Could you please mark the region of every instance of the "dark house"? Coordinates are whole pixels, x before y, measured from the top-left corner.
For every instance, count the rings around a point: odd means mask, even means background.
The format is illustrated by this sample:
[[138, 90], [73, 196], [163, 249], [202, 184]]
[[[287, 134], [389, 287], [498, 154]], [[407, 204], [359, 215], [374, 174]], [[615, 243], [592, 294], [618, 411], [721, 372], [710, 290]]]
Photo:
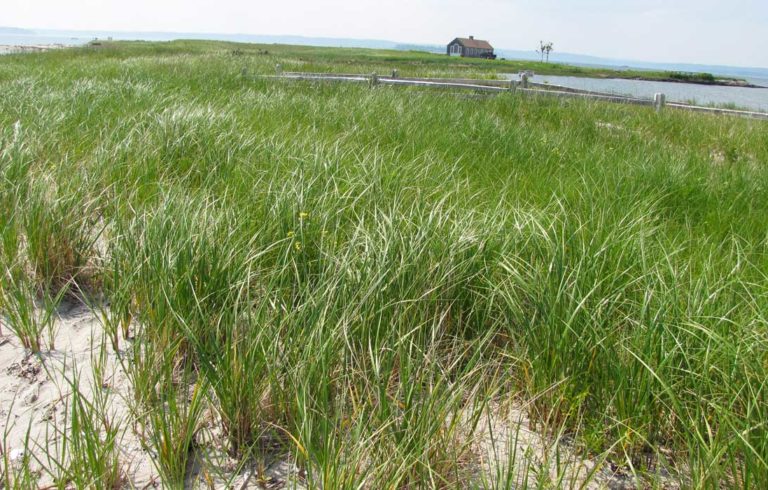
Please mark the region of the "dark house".
[[447, 54], [451, 56], [455, 56], [479, 58], [495, 59], [494, 49], [487, 40], [476, 40], [472, 35], [468, 38], [457, 38], [447, 45]]

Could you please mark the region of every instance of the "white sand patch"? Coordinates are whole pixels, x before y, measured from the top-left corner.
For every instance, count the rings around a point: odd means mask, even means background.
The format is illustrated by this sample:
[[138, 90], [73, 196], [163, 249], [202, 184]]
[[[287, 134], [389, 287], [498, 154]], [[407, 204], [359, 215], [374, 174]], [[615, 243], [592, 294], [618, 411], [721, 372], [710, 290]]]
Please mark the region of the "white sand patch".
[[0, 55], [7, 54], [15, 54], [32, 53], [49, 51], [66, 48], [66, 46], [59, 44], [46, 44], [42, 45], [0, 45]]
[[[135, 431], [138, 427], [129, 409], [128, 401], [132, 395], [132, 388], [117, 355], [103, 336], [103, 328], [97, 316], [85, 306], [70, 304], [60, 309], [56, 325], [55, 350], [35, 356], [24, 350], [5, 324], [0, 339], [0, 438], [0, 446], [13, 462], [20, 462], [29, 451], [34, 455], [31, 467], [41, 473], [38, 485], [51, 485], [52, 475], [40, 465], [46, 463], [46, 450], [56, 456], [57, 432], [64, 430], [65, 414], [73, 390], [67, 380], [80, 373], [79, 391], [88, 401], [107, 394], [109, 402], [107, 412], [111, 423], [120, 426], [119, 450], [128, 488], [158, 488], [162, 486], [150, 453], [145, 450]], [[610, 471], [611, 465], [583, 457], [567, 443], [545, 436], [533, 429], [524, 406], [504, 410], [492, 409], [483, 417], [478, 426], [473, 452], [479, 460], [478, 477], [480, 487], [504, 488], [548, 486], [552, 488], [635, 488], [643, 485], [626, 472]], [[186, 488], [303, 488], [304, 482], [293, 458], [278, 451], [270, 458], [242, 463], [229, 457], [224, 446], [225, 438], [213, 412], [209, 411], [205, 417], [205, 424], [197, 436]], [[101, 379], [94, 379], [94, 366], [103, 365]], [[665, 488], [676, 487], [670, 479], [663, 482]]]
[[[112, 423], [121, 427], [120, 446], [126, 476], [136, 485], [143, 488], [154, 476], [150, 459], [142, 449], [140, 442], [130, 429], [129, 410], [125, 402], [130, 387], [114, 352], [107, 347], [103, 361], [103, 374], [100, 380], [95, 380], [93, 366], [102, 347], [102, 328], [95, 316], [84, 306], [68, 305], [60, 310], [56, 328], [54, 350], [37, 355], [30, 353], [21, 347], [18, 341], [4, 325], [0, 349], [0, 401], [1, 429], [6, 435], [4, 446], [10, 452], [32, 451], [41, 461], [46, 462], [44, 447], [53, 455], [57, 455], [56, 442], [60, 440], [56, 432], [63, 430], [69, 398], [72, 394], [71, 380], [79, 376], [78, 389], [86, 400], [94, 400], [94, 390], [99, 388], [109, 401], [107, 413]], [[51, 475], [43, 473], [40, 484], [50, 483]], [[39, 470], [40, 464], [34, 461], [32, 467]], [[28, 433], [29, 443], [24, 445]]]
[[[56, 324], [55, 349], [36, 356], [23, 349], [3, 319], [0, 340], [0, 457], [5, 451], [14, 465], [20, 463], [25, 455], [32, 455], [31, 468], [41, 474], [38, 483], [42, 488], [52, 484], [52, 475], [40, 463], [47, 467], [47, 452], [56, 457], [59, 434], [65, 427], [65, 417], [72, 388], [68, 381], [79, 375], [79, 391], [86, 400], [92, 401], [100, 395], [107, 395], [109, 402], [107, 412], [110, 422], [120, 427], [119, 448], [127, 488], [161, 488], [162, 484], [149, 454], [134, 431], [137, 427], [128, 405], [132, 390], [130, 383], [110, 343], [104, 341], [102, 324], [91, 310], [82, 305], [69, 304], [60, 309]], [[228, 457], [217, 441], [223, 441], [211, 414], [211, 421], [198, 437], [196, 461], [185, 488], [205, 488], [212, 482], [216, 488], [230, 487], [247, 489], [280, 488], [303, 488], [296, 466], [289, 458], [276, 457], [265, 466], [258, 466], [253, 463], [242, 465]], [[100, 380], [94, 380], [94, 365], [104, 365]], [[206, 469], [200, 463], [201, 454], [206, 458]]]
[[[546, 436], [532, 427], [527, 410], [522, 404], [501, 410], [491, 410], [492, 414], [486, 414], [480, 422], [476, 436], [476, 452], [480, 458], [482, 479], [490, 488], [541, 488], [598, 489], [631, 489], [648, 487], [649, 483], [622, 469], [603, 458], [591, 459], [580, 454], [573, 445], [566, 440], [552, 436]], [[666, 489], [680, 488], [680, 484], [664, 471], [660, 471], [654, 484]]]

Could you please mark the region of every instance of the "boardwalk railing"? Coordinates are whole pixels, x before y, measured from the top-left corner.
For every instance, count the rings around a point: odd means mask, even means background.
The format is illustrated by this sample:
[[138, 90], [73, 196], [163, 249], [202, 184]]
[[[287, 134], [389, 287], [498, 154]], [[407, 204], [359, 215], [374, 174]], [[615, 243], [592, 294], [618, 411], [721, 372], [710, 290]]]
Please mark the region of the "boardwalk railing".
[[492, 80], [457, 78], [422, 78], [400, 77], [395, 69], [391, 76], [380, 76], [376, 74], [313, 73], [303, 72], [283, 72], [278, 64], [276, 76], [260, 77], [273, 79], [303, 81], [315, 81], [363, 83], [373, 86], [382, 85], [464, 90], [493, 94], [514, 92], [532, 96], [540, 96], [582, 99], [653, 107], [658, 111], [668, 108], [720, 115], [724, 115], [768, 120], [768, 113], [698, 106], [674, 102], [667, 102], [664, 94], [656, 94], [654, 100], [595, 92], [556, 85], [530, 82], [527, 76], [523, 76], [521, 80]]

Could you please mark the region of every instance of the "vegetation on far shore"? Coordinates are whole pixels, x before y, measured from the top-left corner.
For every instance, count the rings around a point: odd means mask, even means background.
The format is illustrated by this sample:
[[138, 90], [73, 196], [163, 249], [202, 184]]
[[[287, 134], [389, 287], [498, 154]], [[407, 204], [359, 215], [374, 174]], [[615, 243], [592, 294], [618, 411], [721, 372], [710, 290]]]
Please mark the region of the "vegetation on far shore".
[[522, 60], [510, 60], [500, 59], [492, 60], [450, 57], [445, 55], [415, 51], [376, 50], [370, 49], [344, 49], [342, 54], [337, 48], [327, 48], [271, 45], [262, 45], [261, 49], [270, 50], [277, 54], [307, 55], [311, 60], [318, 62], [329, 60], [328, 72], [339, 68], [338, 62], [359, 67], [363, 66], [380, 67], [384, 74], [389, 64], [405, 64], [440, 69], [447, 72], [454, 70], [459, 73], [514, 74], [524, 71], [531, 71], [543, 75], [572, 76], [595, 78], [611, 78], [676, 82], [712, 85], [734, 85], [749, 86], [745, 80], [727, 77], [716, 77], [709, 73], [696, 73], [631, 69], [616, 69], [578, 66], [562, 63], [556, 63]]
[[[52, 433], [70, 456], [45, 458], [46, 443], [30, 444], [19, 463], [0, 453], [0, 488], [32, 488], [31, 452], [58, 488], [116, 488], [127, 479], [118, 431], [136, 431], [166, 489], [184, 487], [192, 460], [209, 469], [207, 445], [217, 444], [237, 461], [269, 462], [276, 454], [294, 459], [308, 488], [554, 488], [576, 486], [559, 454], [528, 460], [485, 461], [477, 443], [482, 431], [523, 411], [539, 434], [562, 443], [597, 465], [592, 478], [619, 470], [639, 486], [768, 487], [768, 125], [762, 122], [584, 101], [520, 96], [474, 97], [436, 90], [243, 78], [242, 72], [273, 74], [276, 62], [288, 70], [480, 77], [518, 70], [597, 76], [601, 72], [552, 64], [463, 60], [414, 53], [183, 41], [170, 43], [123, 43], [0, 58], [0, 304], [3, 334], [14, 334], [33, 351], [50, 351], [51, 316], [61, 301], [83, 301], [97, 312], [130, 383], [130, 417], [118, 426], [102, 399], [84, 400], [71, 379], [70, 423]], [[520, 435], [511, 430], [492, 443], [514, 446]], [[221, 437], [202, 438], [213, 427]]]
[[[502, 74], [515, 74], [525, 70], [543, 75], [572, 76], [594, 78], [609, 78], [748, 87], [752, 85], [742, 79], [718, 76], [708, 73], [630, 69], [614, 69], [602, 67], [589, 67], [539, 61], [498, 59], [494, 60], [450, 57], [440, 54], [417, 51], [386, 50], [362, 48], [332, 48], [308, 46], [232, 43], [213, 41], [173, 41], [175, 48], [197, 53], [216, 45], [222, 47], [229, 44], [234, 52], [244, 55], [263, 54], [269, 53], [280, 58], [291, 57], [305, 58], [318, 70], [337, 72], [354, 66], [361, 74], [376, 71], [383, 75], [392, 65], [398, 65], [404, 73], [439, 71], [444, 74], [452, 74], [466, 76], [480, 76], [494, 78]], [[143, 46], [164, 44], [144, 41], [124, 41], [116, 42], [100, 40], [78, 49], [90, 49], [109, 50], [119, 46], [122, 53], [127, 53], [131, 44], [135, 50]]]

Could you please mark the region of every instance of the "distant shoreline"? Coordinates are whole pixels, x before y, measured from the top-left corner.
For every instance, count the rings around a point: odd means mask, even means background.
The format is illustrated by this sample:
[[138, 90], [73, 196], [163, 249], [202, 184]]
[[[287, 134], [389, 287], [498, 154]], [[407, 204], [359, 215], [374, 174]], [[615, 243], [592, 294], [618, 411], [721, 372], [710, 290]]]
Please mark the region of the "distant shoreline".
[[69, 47], [63, 44], [41, 44], [39, 45], [0, 45], [0, 55], [11, 54], [15, 54], [34, 53], [62, 49]]
[[680, 79], [669, 77], [651, 77], [635, 76], [631, 77], [603, 76], [594, 76], [585, 75], [584, 78], [610, 78], [630, 80], [657, 82], [662, 82], [686, 84], [691, 84], [707, 86], [719, 86], [745, 88], [757, 88], [764, 89], [768, 87], [752, 84], [745, 80], [737, 79], [719, 79], [712, 81], [706, 81], [695, 79]]
[[[547, 64], [537, 67], [545, 74], [601, 79], [613, 78], [618, 79], [657, 82], [667, 82], [672, 83], [745, 88], [768, 88], [764, 85], [756, 85], [744, 79], [709, 75], [711, 79], [702, 78], [695, 73], [639, 70], [624, 71], [608, 68], [591, 68], [585, 69], [579, 66], [566, 63], [554, 63], [553, 65]], [[43, 43], [34, 45], [14, 44], [0, 44], [0, 55], [34, 53], [62, 49], [75, 46], [70, 44], [58, 43]], [[554, 70], [550, 73], [549, 66], [556, 66], [577, 69], [571, 73]], [[527, 60], [508, 60], [513, 62], [522, 62]], [[499, 61], [503, 63], [507, 60], [503, 59]], [[250, 41], [245, 44], [255, 44]], [[680, 76], [671, 76], [676, 73]], [[168, 41], [154, 41], [158, 42], [170, 42]]]

